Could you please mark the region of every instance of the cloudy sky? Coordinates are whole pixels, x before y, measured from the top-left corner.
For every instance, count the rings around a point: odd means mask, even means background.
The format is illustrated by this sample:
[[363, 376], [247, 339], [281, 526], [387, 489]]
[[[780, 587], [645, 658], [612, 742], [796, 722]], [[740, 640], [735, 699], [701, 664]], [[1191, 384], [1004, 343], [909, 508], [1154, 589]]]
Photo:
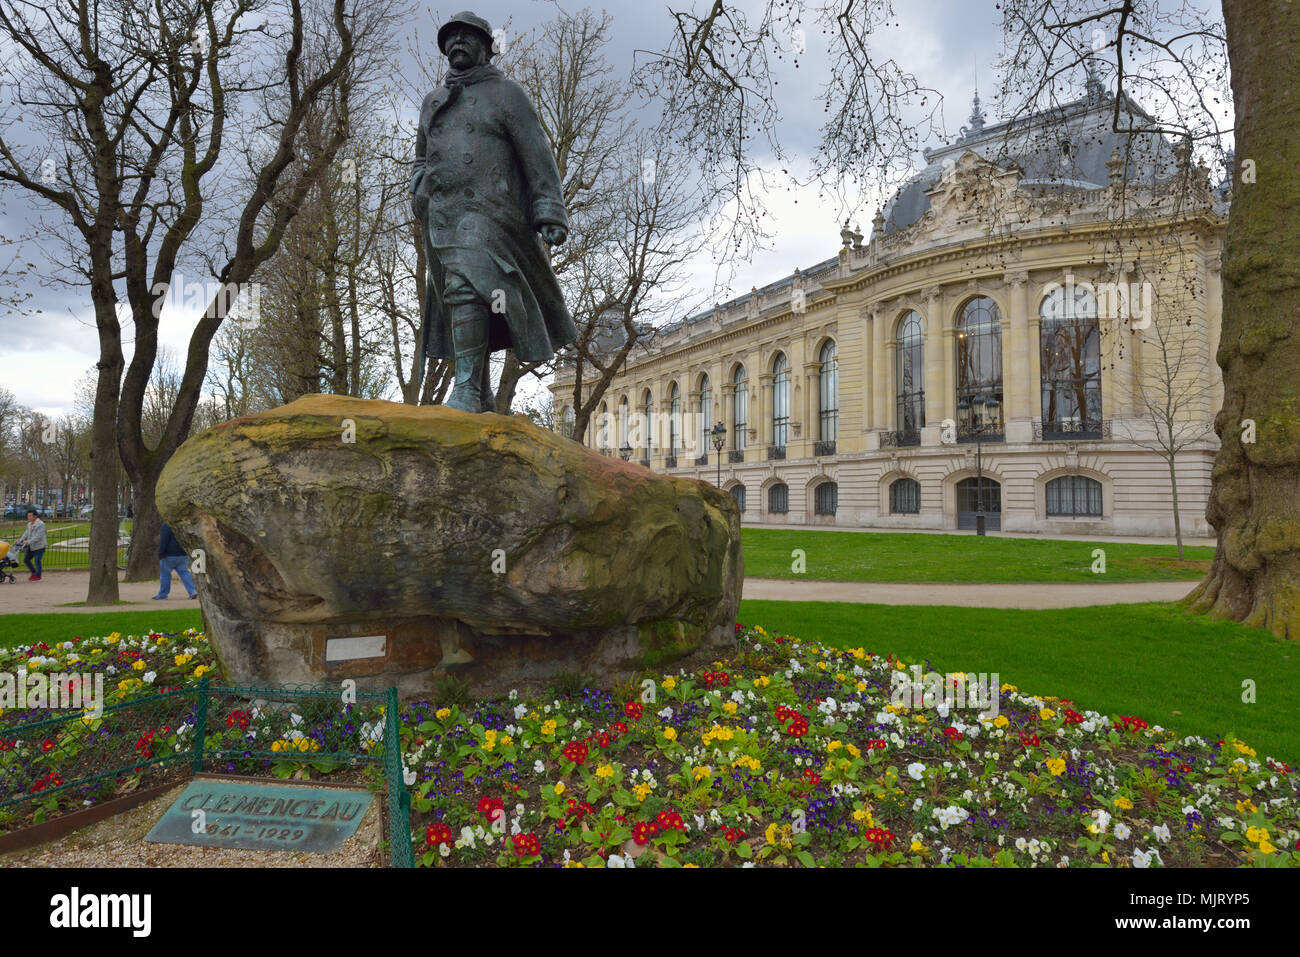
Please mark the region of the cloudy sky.
[[[72, 410], [72, 385], [95, 364], [99, 350], [86, 289], [52, 286], [39, 280], [42, 263], [64, 261], [67, 254], [55, 241], [27, 246], [20, 259], [36, 264], [35, 276], [20, 281], [18, 290], [31, 296], [25, 306], [44, 310], [39, 316], [0, 315], [0, 386], [13, 392], [20, 403], [55, 416]], [[994, 0], [906, 0], [897, 4], [895, 25], [878, 35], [878, 45], [925, 84], [944, 94], [943, 116], [950, 134], [966, 122], [977, 77], [987, 107], [994, 87], [990, 69], [1002, 43]], [[701, 303], [723, 300], [833, 256], [840, 243], [838, 235], [844, 212], [838, 204], [812, 188], [784, 184], [765, 195], [775, 242], [739, 266], [728, 287], [716, 288], [717, 269], [705, 260], [693, 271], [692, 287]], [[815, 100], [827, 76], [819, 27], [806, 26], [807, 52], [796, 71], [788, 62], [779, 66], [779, 104], [784, 117], [781, 139], [794, 156], [789, 168], [798, 172], [801, 159], [815, 152], [822, 112]], [[637, 49], [659, 49], [667, 43], [672, 24], [668, 9], [708, 9], [707, 0], [631, 0], [602, 6], [613, 18], [613, 40], [606, 57], [616, 68], [631, 71]], [[527, 30], [554, 17], [556, 5], [545, 0], [475, 0], [474, 10], [497, 27], [509, 20], [514, 29]], [[37, 214], [17, 191], [0, 193], [0, 236], [20, 235]], [[167, 308], [162, 315], [161, 344], [183, 357], [194, 322], [193, 310]], [[407, 34], [428, 57], [438, 56], [432, 42], [438, 24], [465, 0], [452, 8], [420, 7]], [[853, 217], [867, 233], [873, 209], [864, 206]], [[570, 12], [601, 4], [564, 1], [559, 5]], [[9, 263], [14, 248], [0, 245], [0, 268]], [[758, 0], [740, 0], [740, 6], [757, 9]]]

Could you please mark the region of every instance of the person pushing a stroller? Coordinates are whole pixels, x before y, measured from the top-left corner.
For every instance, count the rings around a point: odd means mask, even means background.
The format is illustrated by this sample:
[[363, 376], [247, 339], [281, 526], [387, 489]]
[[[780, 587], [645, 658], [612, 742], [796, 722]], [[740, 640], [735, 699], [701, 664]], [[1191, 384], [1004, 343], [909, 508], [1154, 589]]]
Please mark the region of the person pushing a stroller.
[[27, 528], [21, 538], [15, 544], [15, 549], [21, 551], [25, 549], [24, 563], [30, 572], [28, 582], [41, 582], [43, 556], [47, 546], [46, 528], [35, 507], [28, 507], [27, 512]]

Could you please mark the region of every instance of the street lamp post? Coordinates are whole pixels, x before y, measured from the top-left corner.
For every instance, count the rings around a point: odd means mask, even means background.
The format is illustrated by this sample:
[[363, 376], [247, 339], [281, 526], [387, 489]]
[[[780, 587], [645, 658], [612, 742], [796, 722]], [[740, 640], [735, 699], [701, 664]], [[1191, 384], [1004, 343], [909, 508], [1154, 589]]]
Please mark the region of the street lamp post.
[[721, 460], [721, 453], [726, 441], [726, 436], [727, 430], [723, 422], [719, 421], [711, 431], [712, 443], [717, 453], [717, 487], [720, 488]]

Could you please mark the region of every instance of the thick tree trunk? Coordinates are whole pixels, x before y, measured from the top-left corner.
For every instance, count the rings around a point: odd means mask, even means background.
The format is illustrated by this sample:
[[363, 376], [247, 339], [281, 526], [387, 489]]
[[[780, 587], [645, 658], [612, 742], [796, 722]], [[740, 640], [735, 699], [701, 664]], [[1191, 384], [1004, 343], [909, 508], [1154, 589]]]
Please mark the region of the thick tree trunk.
[[116, 432], [118, 389], [122, 367], [120, 360], [116, 365], [101, 365], [96, 392], [96, 414], [92, 422], [91, 478], [93, 503], [89, 547], [89, 582], [86, 605], [115, 605], [119, 597], [117, 570], [118, 519], [117, 514], [119, 462]]
[[161, 518], [156, 509], [155, 492], [157, 477], [151, 468], [133, 494], [133, 509], [134, 513], [131, 550], [124, 577], [124, 581], [146, 581], [158, 577], [158, 566], [157, 551], [160, 538]]
[[[1293, 129], [1300, 111], [1300, 5], [1284, 0], [1223, 0], [1237, 126], [1235, 152], [1238, 171], [1234, 183], [1223, 268], [1223, 329], [1217, 358], [1224, 374], [1224, 404], [1215, 424], [1223, 445], [1215, 463], [1207, 518], [1217, 531], [1218, 547], [1209, 577], [1187, 598], [1195, 610], [1269, 629], [1276, 635], [1300, 640], [1300, 334], [1295, 329], [1300, 306], [1300, 142]], [[1256, 422], [1256, 442], [1242, 444], [1242, 421]], [[1255, 182], [1244, 181], [1240, 173], [1250, 163]]]

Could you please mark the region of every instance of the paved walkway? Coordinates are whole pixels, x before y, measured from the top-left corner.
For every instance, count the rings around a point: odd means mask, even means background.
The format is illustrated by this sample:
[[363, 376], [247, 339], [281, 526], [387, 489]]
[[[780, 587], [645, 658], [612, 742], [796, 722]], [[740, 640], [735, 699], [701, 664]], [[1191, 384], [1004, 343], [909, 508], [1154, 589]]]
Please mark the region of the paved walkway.
[[198, 608], [198, 601], [189, 600], [179, 580], [173, 575], [169, 601], [153, 601], [152, 596], [157, 593], [158, 583], [156, 578], [148, 582], [123, 583], [119, 571], [119, 605], [86, 607], [75, 603], [85, 601], [89, 582], [89, 572], [81, 570], [60, 571], [47, 569], [40, 582], [32, 583], [27, 582], [27, 570], [15, 571], [15, 584], [0, 584], [0, 616], [13, 613], [100, 613], [114, 611], [138, 611], [156, 608], [163, 609]]
[[[1195, 581], [1122, 583], [889, 583], [746, 578], [743, 598], [785, 601], [805, 601], [1039, 609], [1112, 604], [1177, 601], [1191, 591]], [[188, 600], [178, 580], [173, 579], [169, 601], [152, 601], [151, 596], [156, 593], [157, 582], [119, 583], [121, 603], [114, 607], [86, 607], [75, 603], [85, 600], [88, 583], [88, 571], [51, 571], [38, 583], [29, 583], [20, 575], [15, 585], [0, 585], [0, 615], [15, 613], [76, 613], [196, 608], [199, 602]]]
[[862, 603], [1032, 609], [1064, 608], [1114, 604], [1176, 601], [1188, 594], [1197, 583], [1191, 581], [1120, 583], [905, 583], [850, 582], [747, 578], [744, 583], [742, 598], [763, 600]]

